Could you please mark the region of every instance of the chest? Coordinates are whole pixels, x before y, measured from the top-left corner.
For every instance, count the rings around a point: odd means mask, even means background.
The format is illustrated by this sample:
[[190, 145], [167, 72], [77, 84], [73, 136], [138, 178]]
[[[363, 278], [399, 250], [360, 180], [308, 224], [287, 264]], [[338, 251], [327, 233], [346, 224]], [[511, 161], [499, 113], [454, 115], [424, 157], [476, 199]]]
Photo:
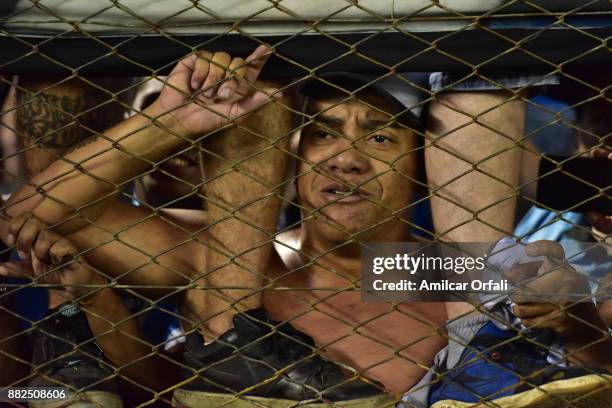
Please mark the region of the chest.
[[308, 334], [312, 337], [324, 356], [332, 360], [344, 363], [362, 372], [364, 376], [380, 381], [389, 389], [397, 393], [404, 392], [417, 382], [424, 373], [422, 368], [432, 365], [434, 354], [445, 345], [445, 339], [436, 333], [436, 329], [445, 321], [444, 306], [434, 303], [413, 303], [396, 306], [383, 302], [362, 302], [360, 292], [308, 291], [272, 291], [264, 295], [264, 305], [276, 320], [288, 321], [298, 329]]

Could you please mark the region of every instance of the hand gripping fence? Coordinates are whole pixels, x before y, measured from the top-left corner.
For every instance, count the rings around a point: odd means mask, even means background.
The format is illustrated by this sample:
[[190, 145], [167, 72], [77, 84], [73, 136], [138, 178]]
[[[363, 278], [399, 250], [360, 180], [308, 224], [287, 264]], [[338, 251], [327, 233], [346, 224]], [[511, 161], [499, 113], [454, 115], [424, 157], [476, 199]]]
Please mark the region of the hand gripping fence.
[[[1, 169], [0, 404], [17, 407], [70, 406], [80, 400], [96, 406], [315, 406], [492, 407], [533, 406], [511, 396], [522, 393], [548, 407], [612, 406], [610, 328], [612, 311], [610, 178], [612, 161], [609, 39], [612, 32], [612, 7], [608, 1], [550, 1], [225, 0], [98, 1], [16, 0], [0, 4]], [[514, 245], [545, 241], [570, 242], [552, 268], [572, 275], [587, 289], [566, 299], [522, 302], [513, 297], [458, 297], [424, 302], [395, 300], [380, 293], [365, 301], [363, 245], [415, 240], [425, 246], [444, 243], [487, 242], [489, 251], [503, 238]], [[317, 385], [295, 375], [309, 365], [321, 364], [322, 358], [335, 364], [339, 381]], [[386, 397], [347, 405], [351, 397], [330, 397], [356, 381]], [[598, 386], [559, 391], [561, 376], [574, 367]], [[69, 398], [49, 398], [15, 394], [42, 388], [67, 390]], [[278, 397], [283, 381], [303, 387], [303, 398]], [[550, 278], [543, 292], [559, 295], [571, 281]], [[477, 340], [487, 327], [502, 336], [484, 345]], [[237, 372], [227, 383], [210, 374], [218, 368]], [[485, 365], [489, 378], [470, 382], [477, 364]], [[235, 91], [228, 99], [220, 93], [229, 83]], [[266, 309], [265, 318], [247, 311]]]

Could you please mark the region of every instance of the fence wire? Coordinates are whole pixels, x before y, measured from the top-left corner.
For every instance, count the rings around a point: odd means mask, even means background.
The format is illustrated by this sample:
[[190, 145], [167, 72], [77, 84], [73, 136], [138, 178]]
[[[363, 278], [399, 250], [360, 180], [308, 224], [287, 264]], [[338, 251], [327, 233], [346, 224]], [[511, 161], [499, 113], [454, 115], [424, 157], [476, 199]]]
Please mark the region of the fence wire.
[[[326, 406], [357, 407], [612, 407], [612, 338], [610, 170], [610, 33], [612, 8], [608, 2], [472, 1], [231, 1], [125, 1], [83, 2], [21, 0], [1, 5], [0, 34], [2, 189], [0, 301], [0, 403], [17, 407], [101, 406], [254, 407]], [[422, 244], [485, 242], [492, 248], [503, 238], [515, 245], [538, 241], [526, 254], [545, 258], [521, 258], [522, 277], [537, 278], [546, 264], [556, 273], [542, 288], [530, 280], [522, 285], [569, 298], [537, 302], [499, 296], [486, 301], [463, 297], [433, 301], [397, 301], [376, 293], [377, 301], [366, 301], [362, 245], [413, 241]], [[571, 253], [543, 240], [576, 244], [580, 249]], [[67, 395], [39, 394], [42, 389], [65, 390]], [[591, 249], [601, 255], [595, 263], [584, 259]], [[570, 298], [572, 284], [588, 289]]]

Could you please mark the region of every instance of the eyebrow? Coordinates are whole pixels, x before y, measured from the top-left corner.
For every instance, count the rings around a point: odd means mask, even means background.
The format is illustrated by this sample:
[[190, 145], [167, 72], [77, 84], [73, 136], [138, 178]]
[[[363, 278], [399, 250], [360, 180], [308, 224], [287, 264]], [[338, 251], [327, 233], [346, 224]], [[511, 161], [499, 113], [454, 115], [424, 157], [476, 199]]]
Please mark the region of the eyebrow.
[[362, 128], [366, 130], [374, 130], [379, 129], [384, 127], [388, 127], [401, 130], [405, 128], [391, 118], [387, 119], [367, 119], [363, 122], [358, 120], [358, 125]]
[[343, 125], [344, 123], [345, 122], [341, 119], [335, 116], [321, 114], [317, 116], [316, 115], [315, 121], [331, 127], [338, 127]]
[[[373, 118], [367, 118], [363, 121], [358, 119], [357, 125], [362, 128], [369, 131], [379, 129], [384, 127], [388, 127], [401, 130], [405, 128], [403, 126], [391, 118], [387, 119]], [[344, 124], [344, 120], [335, 116], [321, 114], [315, 117], [315, 121], [330, 127], [340, 127]]]

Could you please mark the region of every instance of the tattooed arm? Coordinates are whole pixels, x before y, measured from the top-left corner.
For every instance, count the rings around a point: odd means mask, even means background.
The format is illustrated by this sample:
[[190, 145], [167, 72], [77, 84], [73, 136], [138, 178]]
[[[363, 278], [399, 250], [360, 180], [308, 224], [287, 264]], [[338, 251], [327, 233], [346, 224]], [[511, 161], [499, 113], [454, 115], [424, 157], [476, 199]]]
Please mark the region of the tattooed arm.
[[[16, 121], [15, 130], [24, 147], [23, 153], [26, 170], [26, 178], [31, 182], [15, 192], [2, 212], [4, 221], [20, 212], [37, 194], [39, 198], [55, 200], [43, 190], [48, 186], [36, 180], [56, 161], [63, 162], [72, 167], [72, 163], [65, 162], [65, 155], [98, 139], [99, 133], [123, 119], [125, 110], [122, 104], [116, 100], [117, 91], [129, 86], [130, 79], [96, 79], [96, 87], [80, 78], [67, 81], [55, 78], [22, 78], [16, 87]], [[56, 174], [44, 177], [47, 181], [62, 175]], [[84, 216], [90, 214], [86, 210]]]
[[26, 166], [29, 179], [44, 170], [55, 160], [79, 147], [95, 141], [98, 134], [121, 120], [124, 110], [119, 103], [113, 101], [111, 95], [78, 79], [59, 83], [51, 79], [46, 80], [21, 78], [17, 90], [17, 133], [22, 137], [26, 151]]
[[[20, 189], [11, 199], [9, 204], [15, 205], [6, 211], [9, 217], [26, 212], [31, 212], [48, 223], [54, 225], [73, 215], [83, 215], [83, 209], [89, 209], [88, 218], [97, 219], [109, 206], [100, 204], [103, 199], [115, 196], [118, 187], [149, 170], [154, 163], [182, 149], [188, 148], [192, 142], [217, 129], [231, 125], [234, 121], [244, 121], [247, 113], [272, 100], [271, 94], [275, 94], [276, 89], [258, 90], [254, 84], [270, 53], [268, 48], [260, 46], [246, 59], [234, 58], [223, 52], [214, 53], [205, 51], [189, 55], [178, 63], [170, 74], [165, 87], [156, 101], [139, 115], [135, 115], [105, 132], [103, 137], [66, 155], [65, 160], [57, 160], [42, 173], [33, 178], [29, 187]], [[59, 231], [63, 234], [74, 232], [78, 228], [74, 225]], [[224, 63], [209, 63], [218, 59]], [[239, 67], [230, 74], [231, 67]], [[6, 237], [5, 227], [1, 235]]]

